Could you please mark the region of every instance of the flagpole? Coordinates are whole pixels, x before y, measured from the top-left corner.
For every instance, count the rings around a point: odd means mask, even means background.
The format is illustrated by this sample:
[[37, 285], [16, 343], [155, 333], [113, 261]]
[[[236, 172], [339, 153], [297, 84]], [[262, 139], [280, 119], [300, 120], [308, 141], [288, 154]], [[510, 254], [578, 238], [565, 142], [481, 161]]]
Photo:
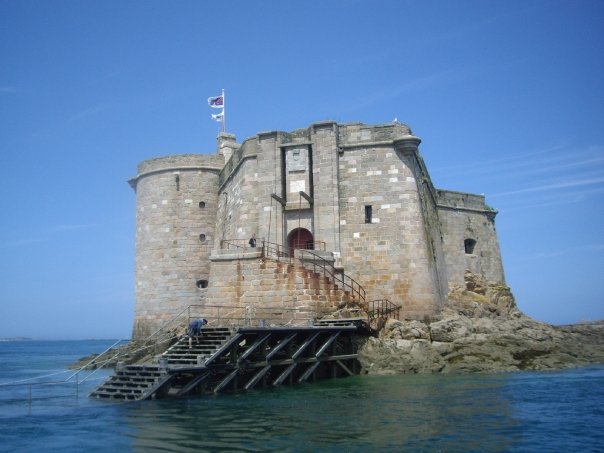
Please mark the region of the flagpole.
[[226, 133], [226, 129], [225, 125], [226, 123], [225, 112], [226, 101], [225, 96], [225, 91], [223, 88], [222, 90], [223, 106], [222, 115], [222, 119], [221, 126], [223, 134], [225, 131]]

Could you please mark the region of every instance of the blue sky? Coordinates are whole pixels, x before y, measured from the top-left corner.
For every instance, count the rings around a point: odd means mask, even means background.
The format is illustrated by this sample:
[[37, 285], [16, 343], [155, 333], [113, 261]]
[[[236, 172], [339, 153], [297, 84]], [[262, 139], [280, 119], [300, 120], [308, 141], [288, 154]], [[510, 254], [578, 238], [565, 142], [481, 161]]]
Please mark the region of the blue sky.
[[485, 194], [488, 204], [498, 209], [497, 226], [507, 279], [523, 312], [541, 321], [560, 323], [604, 319], [604, 2], [600, 0], [462, 1], [151, 1], [2, 0], [0, 8], [0, 337], [21, 335], [44, 339], [129, 338], [134, 301], [134, 194], [126, 182], [141, 160], [174, 153], [214, 153], [219, 124], [211, 121], [206, 99], [227, 89], [227, 130], [242, 140], [260, 131], [297, 129], [327, 118], [341, 122], [385, 123], [397, 118], [422, 138], [421, 151], [436, 187]]

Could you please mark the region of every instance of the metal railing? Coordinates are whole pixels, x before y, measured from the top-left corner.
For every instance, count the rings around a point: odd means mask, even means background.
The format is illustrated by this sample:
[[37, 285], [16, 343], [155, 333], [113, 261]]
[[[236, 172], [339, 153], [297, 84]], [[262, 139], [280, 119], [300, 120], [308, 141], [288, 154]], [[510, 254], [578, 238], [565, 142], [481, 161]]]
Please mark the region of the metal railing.
[[316, 250], [325, 251], [326, 249], [326, 243], [323, 241], [313, 241], [315, 240], [302, 244], [296, 248], [307, 250]]
[[294, 305], [293, 300], [291, 305], [284, 304], [271, 306], [247, 304], [248, 305], [189, 305], [188, 322], [198, 319], [206, 319], [209, 327], [230, 327], [228, 328], [259, 326], [259, 327], [280, 326], [292, 326], [311, 325], [317, 316], [327, 314], [327, 308], [324, 313], [320, 310], [315, 309], [311, 314], [308, 310], [308, 307], [302, 307]]
[[[260, 247], [253, 247], [249, 245], [249, 239], [224, 239], [220, 241], [220, 248], [228, 250], [233, 249], [246, 249], [253, 250], [255, 249], [260, 250]], [[265, 240], [262, 238], [256, 238], [257, 244], [260, 244]]]
[[[342, 288], [343, 291], [347, 292], [351, 295], [352, 299], [365, 307], [366, 301], [366, 292], [362, 286], [353, 279], [342, 272], [336, 271], [334, 265], [323, 257], [309, 250], [303, 249], [294, 249], [279, 244], [263, 241], [262, 246], [264, 257], [273, 257], [279, 260], [287, 258], [291, 264], [296, 260], [299, 260], [300, 264], [307, 269], [311, 271], [311, 265], [314, 273], [321, 274], [325, 277], [330, 278], [334, 284]], [[300, 258], [295, 258], [295, 250], [298, 250]]]
[[[220, 242], [220, 248], [228, 250], [231, 249], [254, 249], [249, 244], [249, 239], [222, 239]], [[302, 243], [303, 247], [298, 247], [295, 249], [313, 250], [326, 251], [326, 242], [322, 241], [310, 241], [310, 242], [303, 244]], [[256, 238], [258, 246], [256, 248], [260, 249], [262, 245], [265, 242], [264, 238]]]
[[[295, 249], [283, 245], [270, 242], [263, 239], [257, 239], [262, 251], [262, 256], [274, 258], [281, 262], [285, 258], [291, 265], [296, 259], [295, 254], [295, 250], [299, 250], [300, 258], [298, 258], [302, 266], [309, 270], [311, 265], [313, 273], [318, 273], [329, 278], [337, 285], [341, 287], [343, 291], [347, 291], [351, 295], [352, 299], [364, 306], [366, 303], [366, 291], [358, 282], [342, 272], [336, 271], [334, 265], [318, 254], [314, 253], [309, 249]], [[228, 249], [234, 248], [238, 249], [245, 249], [250, 247], [245, 239], [226, 239], [221, 241], [221, 249]], [[321, 241], [316, 241], [312, 245], [322, 245], [323, 251], [325, 248], [325, 242]]]
[[379, 318], [385, 318], [393, 314], [398, 319], [400, 314], [401, 306], [397, 305], [386, 298], [369, 302], [369, 306], [368, 313], [369, 320]]
[[[146, 354], [155, 354], [163, 352], [176, 338], [182, 336], [191, 312], [191, 307], [186, 307], [163, 324], [149, 336], [141, 340], [118, 340], [102, 352], [75, 370], [65, 370], [53, 373], [15, 381], [0, 383], [0, 403], [12, 403], [28, 401], [30, 409], [33, 401], [37, 401], [73, 397], [79, 397], [82, 387], [87, 393], [92, 389], [85, 385], [87, 381], [107, 379], [107, 375], [93, 378], [101, 369], [113, 367], [127, 355], [131, 357], [142, 357]], [[44, 391], [43, 395], [34, 394], [41, 389], [70, 387], [74, 387], [73, 393], [68, 394]], [[11, 393], [7, 398], [1, 393], [5, 390]], [[123, 347], [127, 342], [133, 346], [129, 348]], [[63, 379], [57, 379], [62, 376], [67, 376]]]

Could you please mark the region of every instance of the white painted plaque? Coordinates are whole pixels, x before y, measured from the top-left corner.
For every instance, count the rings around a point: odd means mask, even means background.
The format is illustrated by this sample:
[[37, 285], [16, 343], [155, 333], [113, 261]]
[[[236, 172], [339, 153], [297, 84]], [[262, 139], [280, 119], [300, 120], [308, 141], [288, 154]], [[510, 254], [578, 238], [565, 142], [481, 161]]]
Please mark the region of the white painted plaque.
[[290, 192], [295, 193], [297, 193], [301, 191], [305, 191], [305, 180], [299, 180], [297, 181], [291, 181], [290, 184]]

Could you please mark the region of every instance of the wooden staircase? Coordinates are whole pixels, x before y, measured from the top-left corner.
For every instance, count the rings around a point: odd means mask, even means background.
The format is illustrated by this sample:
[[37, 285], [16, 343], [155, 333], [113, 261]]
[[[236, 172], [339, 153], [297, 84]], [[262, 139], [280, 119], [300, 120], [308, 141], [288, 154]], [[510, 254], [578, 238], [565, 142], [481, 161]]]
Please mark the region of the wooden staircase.
[[220, 327], [207, 327], [202, 330], [203, 336], [196, 342], [194, 341], [191, 348], [189, 348], [189, 341], [187, 335], [181, 338], [171, 347], [160, 356], [160, 363], [164, 363], [171, 368], [203, 365], [213, 357], [213, 356], [228, 339], [232, 337], [231, 333], [228, 328]]
[[174, 377], [174, 370], [181, 368], [195, 368], [203, 365], [212, 359], [215, 354], [232, 336], [228, 328], [205, 328], [202, 337], [189, 348], [189, 340], [187, 336], [182, 337], [158, 358], [158, 363], [137, 365], [118, 366], [114, 375], [109, 378], [102, 384], [90, 393], [90, 397], [101, 399], [124, 400], [140, 400], [152, 398]]
[[346, 322], [329, 323], [319, 326], [293, 327], [240, 327], [234, 334], [225, 328], [204, 329], [204, 336], [198, 345], [188, 348], [188, 337], [184, 336], [174, 345], [157, 359], [159, 364], [119, 366], [116, 373], [91, 393], [91, 397], [104, 400], [123, 401], [180, 397], [189, 395], [212, 394], [295, 384], [322, 379], [350, 376], [361, 372], [357, 359], [358, 337], [368, 335], [365, 320], [357, 319]]

